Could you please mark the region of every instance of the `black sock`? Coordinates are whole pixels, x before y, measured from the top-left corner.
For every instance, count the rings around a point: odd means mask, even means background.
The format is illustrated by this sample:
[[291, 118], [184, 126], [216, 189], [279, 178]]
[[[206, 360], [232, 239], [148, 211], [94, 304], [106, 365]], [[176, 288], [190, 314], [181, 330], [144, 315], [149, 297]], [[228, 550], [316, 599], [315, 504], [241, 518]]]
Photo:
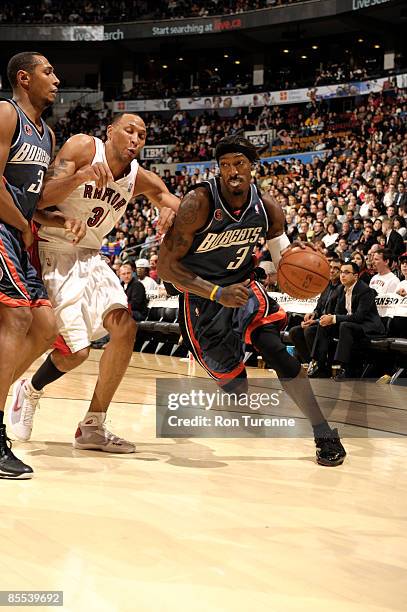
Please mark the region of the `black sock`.
[[315, 438], [320, 438], [327, 437], [331, 433], [331, 429], [327, 421], [325, 421], [317, 425], [313, 426], [313, 430]]
[[31, 383], [35, 390], [40, 391], [47, 385], [63, 376], [66, 372], [61, 372], [53, 363], [50, 354], [44, 362], [33, 376], [31, 380]]
[[4, 411], [0, 411], [0, 426], [4, 424], [3, 423]]

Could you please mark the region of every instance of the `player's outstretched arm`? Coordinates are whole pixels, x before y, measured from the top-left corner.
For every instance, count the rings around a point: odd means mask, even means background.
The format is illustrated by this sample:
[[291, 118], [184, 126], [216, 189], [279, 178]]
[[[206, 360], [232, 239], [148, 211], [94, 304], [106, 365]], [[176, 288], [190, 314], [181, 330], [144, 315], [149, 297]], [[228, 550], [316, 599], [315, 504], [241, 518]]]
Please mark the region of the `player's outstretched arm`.
[[[176, 286], [207, 299], [215, 299], [218, 287], [214, 284], [199, 277], [182, 264], [182, 260], [192, 246], [195, 235], [207, 222], [209, 211], [208, 195], [205, 188], [199, 188], [188, 193], [182, 201], [173, 226], [166, 235], [159, 251], [158, 275], [164, 280], [172, 283]], [[249, 294], [248, 289], [242, 284], [235, 284], [220, 290], [218, 301], [225, 306], [238, 307], [246, 304]]]
[[84, 134], [80, 134], [72, 137], [66, 142], [58, 153], [54, 161], [48, 171], [45, 178], [43, 191], [37, 209], [41, 209], [57, 205], [62, 202], [79, 186], [84, 183], [94, 181], [99, 189], [106, 187], [109, 180], [113, 180], [113, 177], [107, 165], [103, 163], [91, 164], [95, 152], [94, 145], [94, 141], [92, 137]]
[[160, 208], [165, 207], [172, 209], [175, 213], [178, 211], [180, 204], [180, 200], [175, 195], [171, 194], [162, 179], [154, 173], [143, 168], [139, 168], [138, 171], [137, 178], [134, 190], [134, 196], [143, 194], [154, 204]]
[[0, 102], [0, 125], [2, 126], [0, 132], [0, 220], [21, 231], [31, 233], [30, 225], [14, 203], [13, 199], [7, 189], [3, 180], [1, 181], [8, 158], [13, 137], [17, 123], [17, 113], [13, 106], [7, 102]]

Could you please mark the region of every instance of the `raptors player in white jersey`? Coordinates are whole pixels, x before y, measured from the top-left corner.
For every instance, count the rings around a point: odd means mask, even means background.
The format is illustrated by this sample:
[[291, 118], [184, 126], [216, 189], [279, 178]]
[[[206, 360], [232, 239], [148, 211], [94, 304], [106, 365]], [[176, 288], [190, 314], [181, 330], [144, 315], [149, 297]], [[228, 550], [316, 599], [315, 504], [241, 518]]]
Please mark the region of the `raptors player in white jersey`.
[[123, 113], [108, 127], [106, 144], [97, 138], [82, 134], [71, 137], [60, 150], [45, 181], [43, 194], [39, 204], [40, 209], [54, 206], [84, 220], [87, 226], [87, 233], [79, 246], [73, 245], [64, 231], [57, 228], [41, 227], [39, 231], [39, 255], [43, 279], [55, 312], [60, 336], [54, 350], [30, 380], [22, 380], [15, 384], [13, 403], [9, 412], [10, 428], [19, 440], [28, 440], [31, 434], [34, 412], [45, 386], [84, 362], [88, 358], [91, 342], [109, 334], [110, 340], [100, 361], [99, 374], [88, 412], [78, 426], [73, 447], [81, 449], [95, 449], [110, 452], [128, 453], [136, 451], [134, 444], [110, 433], [104, 425], [106, 411], [128, 367], [134, 344], [136, 324], [129, 313], [126, 296], [118, 278], [99, 254], [102, 238], [111, 231], [124, 212], [132, 197], [143, 194], [160, 209], [161, 227], [164, 231], [172, 222], [179, 205], [179, 199], [169, 193], [163, 181], [155, 174], [139, 167], [136, 158], [145, 143], [147, 129], [142, 119], [135, 114]]

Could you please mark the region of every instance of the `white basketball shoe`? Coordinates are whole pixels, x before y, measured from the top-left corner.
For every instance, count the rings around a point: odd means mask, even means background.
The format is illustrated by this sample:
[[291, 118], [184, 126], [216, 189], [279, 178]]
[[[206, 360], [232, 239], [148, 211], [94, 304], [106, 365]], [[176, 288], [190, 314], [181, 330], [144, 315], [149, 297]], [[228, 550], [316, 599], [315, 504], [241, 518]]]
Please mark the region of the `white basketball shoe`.
[[135, 444], [125, 440], [113, 434], [107, 430], [105, 424], [100, 422], [96, 417], [89, 417], [79, 423], [75, 436], [75, 439], [73, 444], [74, 448], [84, 450], [99, 450], [110, 453], [134, 453], [136, 449]]
[[30, 381], [23, 379], [14, 383], [13, 392], [13, 400], [8, 413], [9, 421], [9, 429], [14, 437], [21, 441], [28, 441], [31, 436], [33, 425], [33, 420], [35, 411], [39, 404], [39, 401], [45, 391], [38, 391], [32, 386]]

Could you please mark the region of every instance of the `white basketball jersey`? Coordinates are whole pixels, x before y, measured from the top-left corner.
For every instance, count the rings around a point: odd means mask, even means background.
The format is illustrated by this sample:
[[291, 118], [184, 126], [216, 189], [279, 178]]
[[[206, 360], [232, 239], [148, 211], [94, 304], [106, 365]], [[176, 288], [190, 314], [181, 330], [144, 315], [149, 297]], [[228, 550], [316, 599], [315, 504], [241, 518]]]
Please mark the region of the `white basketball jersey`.
[[[138, 160], [132, 160], [129, 174], [116, 181], [109, 181], [105, 189], [97, 189], [94, 182], [85, 183], [76, 188], [62, 203], [58, 204], [58, 208], [66, 216], [72, 218], [78, 218], [86, 222], [87, 233], [77, 247], [99, 250], [104, 237], [109, 234], [124, 213], [129, 202], [132, 198], [138, 170]], [[46, 241], [52, 248], [64, 250], [73, 246], [69, 236], [63, 228], [45, 227], [41, 226], [39, 230], [39, 237], [41, 241]], [[96, 151], [92, 163], [101, 162], [107, 163], [104, 143], [98, 138], [94, 137]]]

